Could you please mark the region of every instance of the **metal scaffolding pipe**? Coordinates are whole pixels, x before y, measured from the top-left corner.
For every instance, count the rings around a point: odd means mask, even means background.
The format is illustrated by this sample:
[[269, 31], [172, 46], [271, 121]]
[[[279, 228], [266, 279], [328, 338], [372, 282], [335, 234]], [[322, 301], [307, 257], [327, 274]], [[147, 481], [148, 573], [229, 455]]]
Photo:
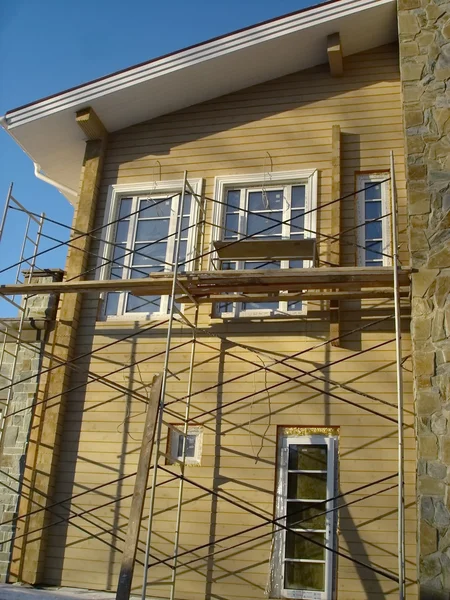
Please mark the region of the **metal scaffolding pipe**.
[[[183, 432], [183, 439], [181, 469], [182, 476], [185, 472], [186, 454], [186, 442], [188, 431], [190, 412], [193, 378], [195, 358], [198, 317], [199, 310], [197, 305], [195, 308], [194, 327], [192, 331], [193, 337], [192, 342], [189, 369], [189, 373], [187, 391], [187, 397], [185, 407], [185, 412]], [[177, 570], [177, 557], [179, 545], [180, 530], [183, 494], [184, 488], [184, 479], [179, 479], [179, 488], [178, 492], [174, 547], [173, 558], [173, 562], [171, 576], [170, 600], [174, 600], [175, 596], [175, 590]]]
[[162, 383], [156, 436], [155, 437], [155, 450], [154, 465], [150, 498], [148, 526], [146, 541], [142, 588], [141, 598], [145, 600], [148, 577], [148, 569], [152, 532], [158, 468], [158, 464], [162, 429], [165, 396], [166, 392], [172, 332], [175, 309], [175, 300], [179, 263], [180, 241], [181, 237], [182, 221], [187, 182], [187, 171], [184, 171], [183, 186], [178, 204], [177, 211], [175, 246], [173, 270], [172, 285], [170, 297], [170, 303], [168, 327], [166, 340], [165, 355], [162, 377]]
[[398, 249], [397, 197], [396, 197], [395, 174], [394, 155], [392, 150], [390, 156], [391, 185], [392, 241], [394, 292], [395, 318], [396, 362], [398, 413], [397, 419], [398, 425], [398, 561], [399, 583], [399, 600], [404, 600], [405, 596], [405, 510], [404, 487], [404, 472], [403, 397], [402, 358], [401, 335], [401, 314], [398, 271], [399, 266]]

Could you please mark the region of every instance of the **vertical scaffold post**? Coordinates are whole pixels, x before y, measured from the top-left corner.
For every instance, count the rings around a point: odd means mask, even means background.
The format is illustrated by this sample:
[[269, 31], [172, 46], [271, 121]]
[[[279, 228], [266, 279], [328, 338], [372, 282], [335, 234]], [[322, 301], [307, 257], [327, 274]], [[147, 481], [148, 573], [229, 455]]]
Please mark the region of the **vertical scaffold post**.
[[155, 451], [154, 455], [152, 483], [150, 495], [148, 526], [145, 550], [142, 590], [141, 596], [143, 600], [145, 599], [148, 579], [148, 569], [152, 532], [154, 510], [156, 490], [158, 465], [161, 437], [165, 396], [170, 356], [171, 339], [172, 333], [175, 308], [175, 296], [177, 288], [177, 282], [179, 262], [180, 243], [182, 224], [182, 220], [187, 184], [187, 171], [184, 171], [183, 186], [178, 203], [176, 222], [176, 229], [172, 285], [170, 299], [169, 315], [162, 380], [161, 396], [159, 408], [157, 430], [155, 441]]
[[399, 583], [399, 600], [404, 600], [405, 596], [405, 511], [404, 488], [404, 453], [403, 398], [402, 358], [401, 313], [398, 268], [399, 268], [398, 245], [397, 203], [395, 173], [394, 155], [391, 150], [390, 155], [391, 195], [392, 230], [392, 257], [394, 288], [395, 322], [397, 398], [398, 414], [398, 561]]
[[[194, 367], [195, 359], [197, 327], [198, 323], [198, 305], [196, 305], [194, 323], [189, 369], [187, 392], [184, 421], [183, 434], [182, 456], [181, 465], [181, 474], [184, 477], [186, 460], [186, 443], [188, 431], [192, 390]], [[175, 596], [175, 590], [177, 570], [177, 557], [179, 546], [180, 529], [184, 484], [184, 480], [182, 477], [179, 482], [176, 521], [172, 571], [171, 576], [171, 581], [170, 600], [174, 600]]]

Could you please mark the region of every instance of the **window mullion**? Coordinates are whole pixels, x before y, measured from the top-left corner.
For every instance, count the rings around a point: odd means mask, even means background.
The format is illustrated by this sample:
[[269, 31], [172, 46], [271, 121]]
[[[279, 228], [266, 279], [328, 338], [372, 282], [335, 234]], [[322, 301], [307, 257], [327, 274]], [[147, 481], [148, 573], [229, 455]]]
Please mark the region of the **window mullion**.
[[[137, 227], [138, 214], [132, 214], [136, 213], [139, 207], [139, 198], [135, 195], [132, 199], [130, 222], [124, 253], [124, 265], [123, 267], [125, 279], [131, 279], [131, 268], [135, 246], [135, 242]], [[127, 299], [130, 292], [121, 292], [119, 299], [118, 314], [126, 314]], [[119, 204], [119, 211], [120, 209], [120, 202]]]

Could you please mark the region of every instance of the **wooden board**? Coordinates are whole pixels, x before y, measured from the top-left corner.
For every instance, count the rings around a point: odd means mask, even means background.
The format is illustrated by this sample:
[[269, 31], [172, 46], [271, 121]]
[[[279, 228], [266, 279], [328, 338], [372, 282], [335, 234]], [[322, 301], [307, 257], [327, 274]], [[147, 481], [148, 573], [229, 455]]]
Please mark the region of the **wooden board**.
[[214, 241], [213, 244], [220, 259], [229, 260], [253, 260], [257, 259], [262, 260], [301, 259], [314, 261], [316, 253], [316, 240], [311, 238], [299, 240], [290, 239], [272, 240], [244, 240], [238, 243], [230, 243], [230, 241]]

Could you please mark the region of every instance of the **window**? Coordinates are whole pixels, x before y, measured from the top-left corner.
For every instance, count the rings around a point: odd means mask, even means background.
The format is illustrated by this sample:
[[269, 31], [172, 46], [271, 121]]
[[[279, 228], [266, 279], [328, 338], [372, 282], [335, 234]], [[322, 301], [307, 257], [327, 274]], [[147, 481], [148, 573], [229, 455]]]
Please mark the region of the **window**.
[[[316, 223], [316, 212], [309, 212], [316, 207], [317, 185], [317, 171], [286, 172], [271, 173], [266, 181], [261, 181], [261, 174], [244, 176], [216, 178], [215, 196], [224, 204], [216, 205], [214, 217], [213, 240], [235, 241], [250, 236], [254, 239], [274, 240], [279, 239], [300, 239], [308, 237], [315, 237]], [[242, 302], [238, 303], [228, 302], [218, 305], [217, 312], [222, 318], [241, 316], [268, 316], [305, 314], [305, 305], [300, 301]], [[255, 261], [221, 261], [215, 256], [212, 267], [230, 270], [296, 268], [311, 266], [311, 261], [297, 260], [285, 260], [265, 262]]]
[[183, 461], [183, 448], [184, 452], [185, 464], [190, 465], [199, 465], [201, 461], [202, 441], [202, 427], [188, 427], [187, 434], [185, 437], [183, 427], [171, 426], [169, 430], [169, 450], [170, 462], [175, 463]]
[[333, 583], [334, 555], [323, 547], [335, 548], [335, 524], [336, 520], [334, 512], [324, 513], [335, 507], [332, 499], [336, 494], [336, 438], [318, 435], [296, 437], [282, 436], [280, 446], [277, 495], [276, 518], [295, 531], [278, 530], [275, 537], [273, 593], [279, 597], [315, 600], [330, 600], [333, 596]]
[[391, 222], [390, 217], [385, 217], [379, 220], [374, 220], [390, 213], [389, 198], [389, 188], [388, 183], [389, 173], [378, 173], [374, 174], [360, 174], [357, 178], [357, 189], [362, 191], [358, 194], [357, 205], [358, 225], [365, 224], [357, 229], [358, 257], [358, 265], [363, 266], [388, 266], [392, 264], [391, 258], [387, 255], [391, 254]]
[[[153, 273], [173, 271], [177, 214], [181, 197], [182, 182], [173, 182], [160, 182], [147, 186], [151, 191], [145, 191], [146, 187], [135, 186], [135, 190], [120, 185], [111, 187], [107, 214], [109, 222], [121, 219], [107, 228], [107, 241], [104, 245], [102, 264], [105, 258], [116, 261], [102, 267], [101, 277], [114, 279], [133, 278], [143, 278]], [[144, 318], [163, 316], [168, 312], [168, 296], [136, 296], [128, 292], [112, 292], [107, 294], [104, 303], [104, 313], [106, 317], [129, 316]], [[198, 214], [198, 203], [192, 195], [186, 193], [184, 198], [182, 228], [180, 246], [179, 263], [188, 262], [179, 266], [180, 271], [192, 269], [196, 242]], [[200, 193], [202, 180], [197, 180], [190, 183], [196, 193]]]

